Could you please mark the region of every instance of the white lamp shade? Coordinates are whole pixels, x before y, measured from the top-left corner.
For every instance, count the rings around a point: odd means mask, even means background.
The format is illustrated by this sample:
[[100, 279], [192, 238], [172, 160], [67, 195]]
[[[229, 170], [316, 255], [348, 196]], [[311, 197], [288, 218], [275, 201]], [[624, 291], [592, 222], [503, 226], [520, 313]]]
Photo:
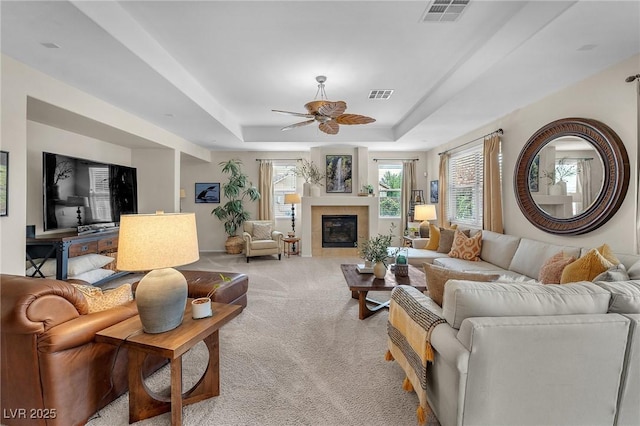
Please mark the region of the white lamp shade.
[[285, 194], [285, 201], [284, 199], [285, 204], [299, 204], [301, 201], [300, 195], [296, 193], [291, 193], [289, 194]]
[[199, 254], [195, 213], [178, 213], [165, 214], [156, 214], [121, 215], [117, 261], [119, 270], [132, 271], [146, 271], [161, 268], [166, 268], [193, 263], [199, 259]]
[[433, 220], [437, 219], [436, 206], [432, 204], [421, 204], [419, 205], [415, 205], [414, 216], [414, 221], [424, 221]]
[[81, 207], [89, 207], [89, 202], [88, 197], [78, 196], [69, 196], [66, 203], [68, 206]]

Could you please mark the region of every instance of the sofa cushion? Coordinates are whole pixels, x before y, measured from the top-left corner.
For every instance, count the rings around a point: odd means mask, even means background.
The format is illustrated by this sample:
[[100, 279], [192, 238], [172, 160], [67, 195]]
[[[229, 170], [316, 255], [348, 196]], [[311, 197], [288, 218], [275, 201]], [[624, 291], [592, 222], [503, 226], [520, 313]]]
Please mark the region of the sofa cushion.
[[454, 231], [454, 238], [451, 249], [447, 256], [473, 261], [480, 261], [480, 256], [482, 244], [482, 231], [477, 232], [473, 237], [469, 237], [459, 230]]
[[552, 315], [585, 314], [602, 314], [607, 312], [611, 293], [588, 281], [569, 285], [535, 285], [511, 283], [476, 282], [450, 280], [445, 287], [444, 293], [443, 314], [444, 318], [453, 328], [458, 329], [464, 319], [473, 317], [531, 316]]
[[573, 256], [566, 256], [564, 252], [559, 252], [545, 261], [541, 268], [537, 279], [544, 284], [559, 284], [561, 279], [562, 273], [565, 267], [577, 259]]
[[[94, 253], [70, 258], [69, 257], [67, 265], [67, 276], [75, 276], [91, 270], [100, 268], [116, 260], [112, 257]], [[44, 276], [56, 276], [56, 258], [51, 259], [47, 259], [44, 264], [40, 267], [40, 270]], [[26, 271], [26, 276], [31, 276], [36, 272], [35, 267], [31, 266], [31, 262], [27, 262], [28, 269]], [[34, 262], [38, 264], [44, 259], [35, 259]]]
[[252, 238], [256, 240], [271, 240], [272, 227], [273, 226], [269, 223], [254, 222], [252, 230]]
[[509, 266], [518, 247], [520, 241], [520, 237], [483, 230], [482, 233], [482, 240], [481, 259], [498, 266], [503, 269], [509, 269]]
[[562, 251], [568, 256], [573, 256], [578, 257], [580, 252], [580, 248], [567, 246], [559, 246], [525, 238], [521, 238], [519, 244], [508, 269], [533, 278], [537, 278], [540, 270], [544, 262], [552, 256]]
[[443, 303], [443, 297], [445, 285], [449, 279], [484, 282], [487, 281], [493, 281], [500, 276], [497, 274], [487, 274], [456, 271], [426, 263], [422, 266], [424, 267], [426, 283], [429, 293], [429, 297], [441, 307]]
[[640, 313], [640, 280], [628, 280], [626, 281], [609, 282], [601, 281], [596, 281], [595, 284], [611, 293], [611, 299], [609, 305], [609, 312], [623, 314], [636, 314]]
[[102, 291], [99, 287], [95, 287], [90, 285], [71, 284], [83, 294], [89, 305], [89, 313], [100, 312], [129, 302], [133, 300], [132, 289], [131, 284], [126, 283], [114, 289]]
[[564, 268], [562, 274], [560, 283], [563, 284], [581, 281], [592, 281], [596, 276], [614, 266], [615, 265], [605, 258], [596, 248], [589, 250], [586, 254]]
[[[433, 260], [433, 264], [438, 266], [445, 267], [452, 270], [468, 272], [493, 273], [500, 274], [505, 274], [509, 272], [497, 266], [482, 260], [478, 261], [470, 261], [462, 259], [452, 258], [448, 257], [437, 258]], [[519, 274], [513, 273], [515, 275], [519, 276]]]

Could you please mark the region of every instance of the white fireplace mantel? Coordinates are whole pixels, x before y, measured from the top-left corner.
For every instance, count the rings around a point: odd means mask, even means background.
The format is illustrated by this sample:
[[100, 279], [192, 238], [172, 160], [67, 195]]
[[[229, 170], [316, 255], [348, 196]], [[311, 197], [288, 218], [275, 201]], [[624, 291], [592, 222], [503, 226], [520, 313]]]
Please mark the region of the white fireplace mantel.
[[301, 255], [307, 257], [312, 257], [312, 207], [317, 206], [338, 206], [342, 207], [357, 206], [367, 206], [369, 215], [369, 235], [376, 235], [378, 231], [379, 206], [377, 197], [353, 196], [322, 196], [318, 197], [302, 197], [301, 206], [302, 231], [301, 240]]

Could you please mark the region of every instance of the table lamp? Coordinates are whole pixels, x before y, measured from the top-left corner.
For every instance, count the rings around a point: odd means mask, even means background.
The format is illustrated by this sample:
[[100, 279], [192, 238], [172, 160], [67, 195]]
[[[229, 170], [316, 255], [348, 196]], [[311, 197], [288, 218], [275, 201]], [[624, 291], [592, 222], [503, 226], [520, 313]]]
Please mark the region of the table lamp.
[[159, 212], [153, 214], [121, 215], [120, 224], [117, 261], [119, 270], [132, 271], [150, 271], [140, 281], [136, 289], [135, 297], [142, 326], [146, 333], [160, 333], [174, 329], [181, 324], [185, 310], [188, 290], [185, 277], [172, 267], [188, 264], [199, 260], [199, 255], [195, 213], [176, 213], [166, 214]]
[[285, 204], [291, 203], [292, 228], [293, 235], [295, 235], [295, 209], [294, 205], [299, 203], [301, 202], [301, 198], [299, 194], [295, 193], [288, 193], [290, 194], [285, 194], [285, 201], [284, 199]]
[[437, 219], [436, 209], [436, 205], [432, 204], [420, 204], [414, 206], [414, 221], [421, 221], [420, 228], [420, 236], [423, 238], [429, 238], [429, 221]]
[[66, 203], [67, 206], [77, 206], [77, 212], [78, 226], [82, 225], [81, 207], [89, 207], [89, 202], [88, 197], [78, 196], [68, 196]]

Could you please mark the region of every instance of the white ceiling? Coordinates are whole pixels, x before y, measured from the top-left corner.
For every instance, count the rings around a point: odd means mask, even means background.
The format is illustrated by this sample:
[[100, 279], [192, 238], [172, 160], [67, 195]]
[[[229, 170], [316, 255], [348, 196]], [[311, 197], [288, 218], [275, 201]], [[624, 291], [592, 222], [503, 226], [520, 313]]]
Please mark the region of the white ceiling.
[[[1, 52], [28, 65], [158, 125], [190, 141], [211, 149], [298, 151], [321, 145], [357, 145], [380, 151], [423, 150], [442, 144], [640, 52], [640, 1], [471, 1], [457, 22], [422, 22], [429, 1], [261, 1], [1, 1]], [[304, 112], [304, 104], [316, 96], [316, 75], [327, 75], [326, 90], [329, 100], [345, 100], [348, 112], [375, 117], [376, 123], [341, 127], [338, 136], [325, 135], [313, 125], [282, 132], [279, 128], [306, 119], [273, 113], [271, 109]], [[368, 100], [371, 89], [394, 89], [390, 100]], [[45, 48], [41, 43], [55, 43], [59, 49]], [[40, 110], [39, 119], [45, 121], [47, 113]]]

